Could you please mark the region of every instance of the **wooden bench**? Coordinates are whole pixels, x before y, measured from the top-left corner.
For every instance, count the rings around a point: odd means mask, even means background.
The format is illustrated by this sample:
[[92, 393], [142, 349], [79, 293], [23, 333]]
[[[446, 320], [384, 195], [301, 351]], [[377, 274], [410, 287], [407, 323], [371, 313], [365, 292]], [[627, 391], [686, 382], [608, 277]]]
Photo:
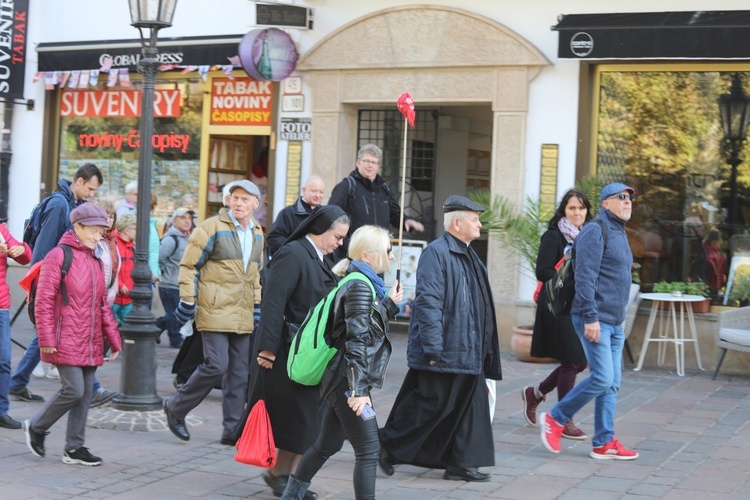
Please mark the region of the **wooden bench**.
[[733, 350], [743, 352], [750, 352], [750, 307], [745, 307], [734, 310], [724, 311], [719, 314], [716, 332], [716, 346], [722, 350], [715, 370], [712, 379], [716, 378], [722, 363], [728, 350]]

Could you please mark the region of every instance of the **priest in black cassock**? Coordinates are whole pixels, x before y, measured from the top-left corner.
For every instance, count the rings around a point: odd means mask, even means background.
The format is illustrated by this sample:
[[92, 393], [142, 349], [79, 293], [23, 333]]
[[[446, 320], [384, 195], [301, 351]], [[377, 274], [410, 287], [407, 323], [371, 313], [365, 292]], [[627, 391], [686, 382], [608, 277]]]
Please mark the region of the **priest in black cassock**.
[[501, 367], [494, 304], [486, 268], [469, 244], [479, 237], [482, 225], [478, 217], [483, 208], [464, 196], [452, 195], [447, 198], [443, 206], [445, 234], [428, 245], [419, 260], [413, 313], [410, 324], [407, 358], [409, 369], [385, 426], [380, 431], [381, 449], [379, 463], [383, 472], [392, 476], [395, 464], [408, 464], [428, 468], [445, 469], [444, 480], [487, 481], [490, 475], [479, 471], [479, 467], [494, 465], [494, 442], [491, 426], [486, 378], [501, 380]]

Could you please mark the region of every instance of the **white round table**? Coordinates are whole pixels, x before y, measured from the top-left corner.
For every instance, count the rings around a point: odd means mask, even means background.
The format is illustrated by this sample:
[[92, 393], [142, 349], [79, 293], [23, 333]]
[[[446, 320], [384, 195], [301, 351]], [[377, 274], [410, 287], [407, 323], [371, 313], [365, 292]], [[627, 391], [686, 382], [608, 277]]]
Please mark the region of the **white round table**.
[[[679, 376], [684, 376], [685, 358], [685, 343], [689, 342], [694, 344], [697, 364], [700, 370], [705, 370], [702, 366], [693, 313], [690, 303], [704, 301], [705, 297], [694, 295], [688, 295], [674, 296], [668, 293], [643, 293], [640, 298], [652, 301], [652, 306], [640, 354], [638, 363], [634, 370], [639, 371], [642, 367], [648, 346], [652, 342], [658, 343], [658, 366], [663, 366], [666, 353], [666, 343], [673, 343], [675, 347], [676, 363], [676, 371]], [[660, 316], [658, 337], [654, 338], [652, 336], [654, 326], [658, 311], [662, 308], [662, 304], [668, 304], [667, 314]], [[685, 338], [684, 317], [687, 316], [691, 335], [691, 338]], [[679, 311], [679, 328], [678, 325], [678, 318], [677, 311]], [[670, 337], [670, 318], [672, 334]]]

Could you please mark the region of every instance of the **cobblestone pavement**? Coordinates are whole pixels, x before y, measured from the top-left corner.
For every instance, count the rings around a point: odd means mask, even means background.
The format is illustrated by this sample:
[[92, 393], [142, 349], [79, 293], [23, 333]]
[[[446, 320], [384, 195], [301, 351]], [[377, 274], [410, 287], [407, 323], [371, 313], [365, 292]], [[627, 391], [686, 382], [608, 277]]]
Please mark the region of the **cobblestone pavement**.
[[[616, 426], [619, 440], [642, 454], [639, 459], [628, 462], [589, 459], [590, 441], [565, 441], [561, 455], [550, 454], [540, 442], [538, 428], [525, 425], [520, 394], [523, 387], [540, 381], [554, 366], [519, 362], [509, 351], [502, 356], [504, 380], [497, 383], [497, 406], [493, 423], [496, 465], [482, 470], [491, 474], [491, 481], [483, 483], [444, 481], [441, 471], [399, 465], [394, 476], [388, 478], [378, 471], [377, 492], [379, 499], [442, 499], [461, 498], [546, 499], [556, 498], [593, 499], [628, 498], [731, 499], [750, 498], [750, 377], [719, 376], [714, 382], [706, 372], [689, 372], [683, 378], [666, 368], [645, 369], [636, 373], [627, 363], [620, 394]], [[26, 449], [23, 431], [0, 429], [0, 499], [124, 498], [161, 499], [242, 497], [264, 499], [274, 498], [259, 476], [263, 470], [234, 462], [232, 448], [221, 445], [221, 393], [215, 390], [188, 418], [191, 440], [183, 443], [167, 430], [162, 412], [120, 412], [109, 406], [91, 410], [85, 445], [105, 461], [99, 468], [62, 464], [65, 422], [59, 421], [46, 439], [47, 457], [38, 459]], [[311, 487], [323, 498], [354, 499], [351, 483], [354, 454], [348, 445], [319, 472]], [[383, 424], [406, 372], [406, 334], [397, 332], [385, 387], [374, 393], [375, 408]], [[173, 394], [171, 363], [177, 351], [166, 346], [166, 337], [157, 347], [157, 391], [164, 399]], [[105, 388], [119, 388], [120, 360], [106, 363], [97, 372]], [[41, 404], [11, 401], [10, 415], [19, 421], [34, 416]], [[30, 386], [34, 392], [49, 398], [59, 387], [57, 380], [33, 379]], [[13, 337], [26, 345], [34, 333], [24, 315], [13, 328]], [[593, 430], [592, 404], [576, 416], [577, 425], [590, 434]], [[14, 368], [23, 353], [16, 345], [12, 349]], [[539, 410], [548, 410], [556, 396], [551, 395]]]

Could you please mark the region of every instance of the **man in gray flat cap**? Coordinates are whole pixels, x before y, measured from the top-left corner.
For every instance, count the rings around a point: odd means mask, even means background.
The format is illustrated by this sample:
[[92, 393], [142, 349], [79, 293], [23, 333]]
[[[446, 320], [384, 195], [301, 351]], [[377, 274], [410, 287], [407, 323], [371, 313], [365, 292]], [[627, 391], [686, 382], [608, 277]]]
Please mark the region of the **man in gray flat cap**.
[[502, 378], [494, 303], [486, 268], [469, 244], [479, 237], [482, 225], [478, 217], [483, 208], [464, 196], [452, 195], [443, 204], [445, 234], [429, 244], [423, 252], [418, 264], [413, 316], [410, 323], [407, 360], [409, 369], [385, 426], [380, 430], [381, 450], [379, 464], [385, 474], [393, 475], [394, 465], [403, 463], [430, 468], [445, 469], [444, 480], [487, 481], [490, 475], [478, 471], [478, 467], [494, 465], [494, 447], [485, 377], [496, 381]]
[[249, 369], [250, 335], [257, 327], [260, 314], [261, 289], [260, 278], [264, 242], [262, 228], [251, 216], [259, 204], [260, 193], [256, 185], [248, 180], [240, 180], [230, 188], [229, 209], [221, 208], [218, 215], [209, 218], [197, 226], [188, 239], [187, 246], [181, 260], [178, 280], [180, 300], [174, 314], [181, 327], [195, 316], [196, 327], [202, 336], [204, 361], [170, 400], [165, 400], [163, 405], [169, 429], [179, 438], [186, 441], [190, 438], [184, 419], [210, 392], [221, 380], [222, 386], [223, 430], [221, 444], [234, 445], [233, 431], [243, 412], [247, 390]]

